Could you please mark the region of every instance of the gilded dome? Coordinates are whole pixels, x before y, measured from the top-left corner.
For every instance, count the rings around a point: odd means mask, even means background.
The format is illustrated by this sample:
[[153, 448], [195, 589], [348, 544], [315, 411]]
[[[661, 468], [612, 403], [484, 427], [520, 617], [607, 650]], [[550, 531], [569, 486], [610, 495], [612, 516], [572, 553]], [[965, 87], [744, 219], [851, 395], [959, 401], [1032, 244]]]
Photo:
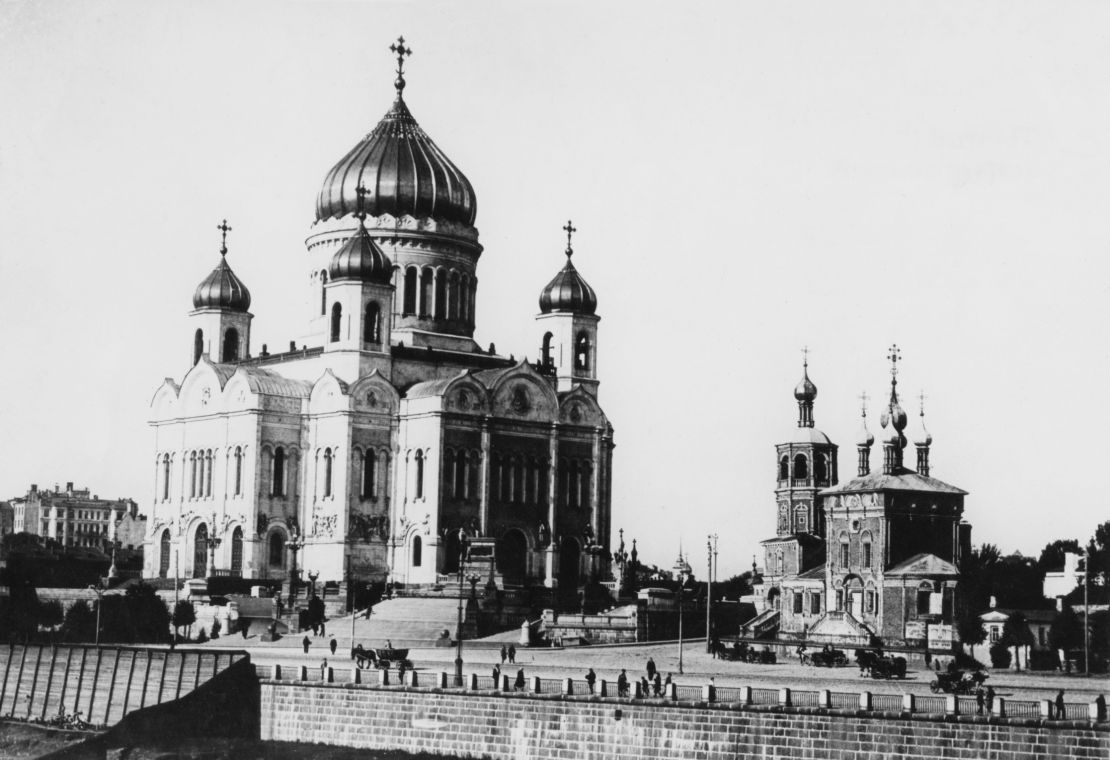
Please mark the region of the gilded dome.
[[397, 97], [390, 109], [373, 130], [347, 153], [327, 174], [318, 195], [316, 206], [316, 220], [321, 221], [354, 213], [358, 204], [357, 189], [360, 185], [366, 188], [365, 212], [373, 217], [387, 214], [397, 217], [407, 215], [473, 226], [476, 213], [476, 195], [470, 182], [420, 127], [405, 104], [400, 91], [404, 84], [399, 84]]
[[361, 218], [358, 229], [332, 257], [328, 273], [331, 281], [350, 279], [389, 284], [392, 278], [392, 262], [388, 257], [369, 235]]
[[592, 315], [596, 313], [597, 299], [595, 291], [589, 286], [578, 272], [571, 261], [572, 251], [568, 248], [566, 265], [544, 288], [539, 297], [540, 311], [545, 314], [553, 312], [569, 312]]
[[245, 312], [249, 309], [251, 301], [250, 293], [245, 285], [234, 273], [226, 262], [226, 248], [222, 248], [220, 264], [199, 284], [194, 293], [193, 304], [195, 309], [215, 309]]
[[796, 387], [793, 393], [797, 401], [808, 401], [812, 402], [816, 398], [818, 391], [815, 385], [808, 376], [808, 369], [805, 365], [802, 379]]

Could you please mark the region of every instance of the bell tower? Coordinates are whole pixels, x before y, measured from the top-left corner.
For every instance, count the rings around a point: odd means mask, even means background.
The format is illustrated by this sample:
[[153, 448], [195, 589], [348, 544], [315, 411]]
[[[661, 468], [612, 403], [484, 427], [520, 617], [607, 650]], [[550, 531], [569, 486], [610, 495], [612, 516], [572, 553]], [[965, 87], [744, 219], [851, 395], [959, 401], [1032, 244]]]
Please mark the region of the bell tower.
[[567, 234], [566, 265], [541, 292], [539, 299], [540, 313], [536, 318], [541, 338], [538, 366], [541, 372], [554, 375], [557, 379], [557, 392], [568, 391], [579, 384], [596, 397], [598, 388], [597, 361], [597, 335], [600, 318], [596, 314], [597, 298], [595, 293], [578, 272], [572, 262], [573, 251], [572, 236], [577, 230], [569, 220], [563, 229]]
[[226, 243], [227, 233], [232, 230], [226, 219], [216, 228], [221, 231], [220, 263], [198, 286], [193, 297], [194, 310], [190, 314], [190, 326], [193, 331], [192, 339], [191, 366], [196, 364], [202, 356], [207, 356], [212, 362], [237, 362], [249, 357], [250, 324], [253, 317], [248, 311], [251, 301], [250, 292], [227, 264], [226, 257], [228, 251]]

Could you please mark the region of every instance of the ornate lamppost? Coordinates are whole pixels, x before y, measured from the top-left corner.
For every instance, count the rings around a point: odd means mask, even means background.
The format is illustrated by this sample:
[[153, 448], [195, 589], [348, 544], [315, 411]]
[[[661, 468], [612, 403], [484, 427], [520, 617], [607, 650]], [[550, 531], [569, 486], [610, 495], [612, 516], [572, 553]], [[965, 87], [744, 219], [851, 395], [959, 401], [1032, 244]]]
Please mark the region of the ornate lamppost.
[[710, 534], [707, 538], [708, 572], [706, 606], [706, 649], [707, 653], [711, 653], [713, 640], [712, 633], [712, 604], [713, 598], [712, 591], [712, 587], [715, 577], [715, 559], [717, 552], [716, 548], [718, 538], [717, 534]]
[[212, 530], [207, 541], [208, 547], [209, 559], [207, 577], [214, 577], [216, 573], [215, 564], [215, 553], [219, 546], [222, 542], [222, 538], [216, 535], [216, 516], [213, 512], [211, 519]]
[[678, 671], [681, 675], [683, 672], [683, 591], [686, 578], [690, 575], [691, 569], [688, 563], [680, 553], [673, 570], [678, 574], [679, 581], [678, 596], [678, 614], [679, 618], [678, 639], [678, 650], [679, 654]]
[[95, 592], [97, 597], [97, 609], [96, 620], [95, 641], [95, 645], [99, 647], [100, 625], [100, 621], [102, 602], [102, 598], [104, 590], [103, 586], [99, 582], [88, 586], [88, 589]]
[[292, 611], [297, 593], [297, 552], [304, 547], [304, 543], [298, 532], [293, 532], [287, 546], [291, 553], [290, 582], [290, 590], [289, 594], [290, 608]]
[[316, 597], [315, 587], [315, 583], [319, 575], [319, 571], [308, 571], [308, 577], [310, 581], [310, 599]]
[[467, 537], [465, 531], [460, 528], [459, 532], [458, 591], [459, 595], [456, 640], [455, 677], [454, 678], [455, 686], [461, 688], [463, 684], [463, 661], [462, 657], [463, 621], [464, 590], [463, 583], [465, 579], [471, 584], [471, 595], [476, 598], [476, 584], [481, 578], [480, 574], [473, 572], [466, 574], [465, 560], [467, 547]]

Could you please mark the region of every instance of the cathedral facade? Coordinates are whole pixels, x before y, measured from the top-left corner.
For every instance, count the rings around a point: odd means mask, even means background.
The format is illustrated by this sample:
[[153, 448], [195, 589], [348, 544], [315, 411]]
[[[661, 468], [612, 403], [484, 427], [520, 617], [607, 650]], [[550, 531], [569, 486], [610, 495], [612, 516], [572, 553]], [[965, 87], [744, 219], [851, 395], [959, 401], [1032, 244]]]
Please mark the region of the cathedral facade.
[[890, 396], [879, 418], [882, 428], [882, 462], [878, 472], [871, 471], [871, 450], [876, 438], [868, 431], [865, 405], [857, 441], [857, 476], [843, 483], [838, 480], [837, 446], [815, 426], [814, 410], [817, 388], [808, 375], [808, 364], [794, 393], [799, 408], [797, 427], [776, 449], [777, 535], [764, 541], [765, 567], [762, 590], [765, 609], [745, 627], [748, 634], [848, 644], [867, 644], [876, 639], [895, 644], [944, 646], [952, 640], [952, 625], [956, 610], [960, 560], [970, 547], [970, 526], [962, 520], [966, 491], [932, 477], [928, 458], [933, 438], [925, 427], [923, 407], [915, 437], [916, 467], [905, 467], [907, 417], [897, 392], [897, 362], [900, 355], [896, 347], [891, 351], [892, 369]]
[[590, 575], [607, 573], [613, 431], [598, 402], [598, 297], [571, 263], [573, 226], [567, 224], [566, 264], [541, 292], [535, 321], [538, 361], [517, 361], [483, 349], [474, 340], [480, 246], [476, 227], [476, 193], [468, 180], [415, 121], [404, 99], [403, 58], [410, 53], [402, 41], [392, 47], [398, 59], [395, 101], [382, 120], [325, 175], [307, 241], [304, 338], [286, 351], [252, 353], [250, 292], [227, 264], [226, 222], [218, 265], [195, 290], [186, 338], [189, 366], [180, 382], [168, 378], [152, 398], [154, 496], [145, 548], [147, 576], [287, 578], [295, 566], [322, 582], [353, 578], [411, 584], [435, 584], [467, 562], [486, 563], [504, 584], [575, 588]]

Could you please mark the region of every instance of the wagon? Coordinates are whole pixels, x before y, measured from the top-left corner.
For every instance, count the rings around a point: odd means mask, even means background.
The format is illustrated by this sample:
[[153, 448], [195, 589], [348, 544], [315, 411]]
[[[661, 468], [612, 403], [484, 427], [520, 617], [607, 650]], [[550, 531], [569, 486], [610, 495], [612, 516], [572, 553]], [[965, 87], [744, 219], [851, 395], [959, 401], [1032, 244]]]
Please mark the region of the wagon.
[[814, 666], [823, 667], [841, 667], [848, 664], [848, 659], [844, 651], [839, 649], [826, 649], [812, 653], [810, 656], [810, 661]]
[[971, 672], [962, 670], [953, 670], [955, 671], [937, 673], [937, 678], [930, 683], [930, 688], [934, 693], [971, 694], [975, 692], [988, 677], [980, 671]]
[[388, 670], [392, 667], [396, 667], [401, 671], [413, 669], [413, 665], [411, 661], [407, 659], [409, 651], [408, 649], [387, 648], [376, 648], [377, 664], [378, 669]]

